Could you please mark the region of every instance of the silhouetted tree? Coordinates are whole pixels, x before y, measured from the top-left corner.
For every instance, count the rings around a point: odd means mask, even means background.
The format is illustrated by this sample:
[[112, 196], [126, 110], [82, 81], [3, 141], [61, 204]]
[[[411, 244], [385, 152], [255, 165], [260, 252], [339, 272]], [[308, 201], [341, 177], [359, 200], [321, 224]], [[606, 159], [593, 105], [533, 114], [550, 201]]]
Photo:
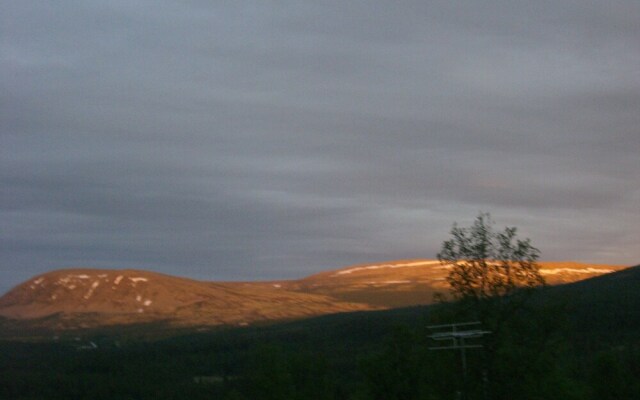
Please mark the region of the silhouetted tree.
[[437, 257], [442, 264], [452, 266], [446, 280], [450, 285], [453, 298], [473, 306], [477, 313], [476, 317], [482, 320], [492, 317], [502, 320], [523, 304], [529, 290], [546, 284], [537, 264], [540, 251], [532, 245], [529, 239], [521, 240], [517, 238], [517, 228], [508, 226], [501, 232], [496, 232], [493, 228], [494, 223], [488, 213], [480, 213], [471, 227], [464, 228], [454, 224], [451, 230], [451, 239], [444, 241]]
[[[541, 381], [546, 372], [527, 368], [517, 368], [519, 359], [528, 366], [539, 365], [538, 360], [547, 349], [543, 343], [541, 348], [545, 350], [537, 353], [531, 351], [529, 336], [534, 333], [535, 320], [540, 317], [528, 304], [535, 289], [545, 284], [537, 263], [540, 252], [528, 239], [518, 239], [516, 227], [508, 227], [501, 231], [494, 230], [494, 223], [488, 213], [480, 213], [470, 227], [466, 228], [454, 224], [451, 230], [451, 239], [444, 241], [437, 258], [445, 266], [451, 266], [447, 279], [450, 286], [450, 294], [456, 303], [446, 308], [454, 312], [453, 320], [479, 320], [484, 328], [492, 333], [483, 339], [484, 351], [477, 355], [482, 357], [483, 368], [472, 371], [466, 390], [475, 385], [477, 393], [488, 388], [495, 399], [508, 398], [512, 394], [526, 392], [524, 382], [531, 379]], [[472, 381], [485, 380], [480, 376], [481, 372], [495, 383], [486, 382], [480, 385]], [[509, 388], [512, 393], [505, 392], [504, 388]]]

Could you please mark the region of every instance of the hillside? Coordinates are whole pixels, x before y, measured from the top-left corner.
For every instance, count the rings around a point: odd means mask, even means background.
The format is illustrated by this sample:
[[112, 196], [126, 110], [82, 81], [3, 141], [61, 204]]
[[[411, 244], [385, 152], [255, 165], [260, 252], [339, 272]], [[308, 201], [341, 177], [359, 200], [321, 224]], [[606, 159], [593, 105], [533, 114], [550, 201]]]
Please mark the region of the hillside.
[[[428, 304], [433, 301], [433, 293], [447, 290], [446, 276], [449, 268], [433, 260], [402, 260], [375, 264], [358, 265], [317, 274], [298, 280], [266, 282], [204, 282], [146, 271], [124, 270], [71, 269], [55, 271], [32, 278], [10, 291], [0, 299], [0, 317], [6, 318], [1, 326], [14, 332], [36, 328], [54, 331], [105, 326], [158, 323], [176, 327], [189, 327], [242, 326], [259, 323], [296, 319], [342, 312], [361, 311]], [[573, 282], [623, 269], [625, 267], [570, 263], [547, 263], [541, 263], [541, 272], [551, 284]]]
[[630, 339], [640, 345], [638, 331], [640, 327], [640, 265], [616, 272], [560, 286], [548, 288], [547, 299], [558, 299], [566, 304], [576, 332], [580, 332], [579, 338], [584, 338], [583, 332], [588, 336], [595, 336], [598, 342], [612, 342], [622, 339]]
[[[353, 302], [360, 302], [387, 308], [429, 304], [433, 302], [433, 297], [436, 292], [446, 292], [449, 286], [445, 280], [451, 266], [441, 264], [436, 260], [400, 260], [382, 263], [357, 265], [337, 270], [322, 272], [297, 281], [288, 282], [286, 287], [292, 290], [328, 295], [341, 300]], [[540, 271], [549, 285], [554, 285], [579, 281], [624, 269], [624, 266], [604, 265], [569, 262], [539, 262]]]
[[46, 326], [58, 328], [84, 328], [105, 325], [167, 321], [177, 326], [236, 325], [240, 326], [267, 320], [283, 320], [339, 312], [372, 309], [366, 305], [341, 302], [327, 296], [282, 290], [280, 284], [263, 282], [251, 283], [226, 283], [204, 282], [144, 271], [128, 270], [117, 271], [107, 270], [75, 269], [55, 271], [32, 279], [15, 288], [0, 299], [0, 315], [11, 319], [40, 321]]
[[[189, 398], [193, 400], [216, 398], [239, 399], [264, 398], [282, 387], [294, 386], [299, 396], [283, 396], [278, 398], [356, 399], [375, 398], [368, 393], [417, 377], [426, 381], [434, 399], [454, 399], [454, 393], [437, 394], [439, 381], [451, 391], [459, 381], [459, 360], [456, 354], [428, 351], [423, 325], [430, 323], [431, 307], [411, 307], [369, 312], [344, 313], [257, 327], [245, 327], [207, 332], [184, 331], [184, 335], [151, 342], [126, 341], [103, 330], [93, 336], [82, 335], [82, 340], [36, 343], [0, 342], [0, 398], [22, 399], [45, 398], [81, 398], [104, 399], [120, 398], [163, 399]], [[562, 327], [551, 342], [545, 342], [535, 331], [527, 333], [508, 370], [515, 373], [527, 364], [522, 358], [541, 353], [541, 377], [548, 371], [554, 378], [540, 384], [536, 379], [534, 388], [547, 388], [560, 396], [522, 396], [522, 386], [516, 386], [507, 398], [565, 398], [587, 400], [639, 398], [640, 386], [631, 386], [640, 366], [640, 293], [637, 289], [640, 281], [640, 266], [587, 280], [548, 288], [540, 293], [541, 308], [560, 299], [571, 304], [570, 324], [564, 326], [561, 315], [553, 314], [552, 318]], [[612, 335], [618, 317], [612, 315], [612, 310], [627, 310], [620, 316], [630, 324], [623, 327], [624, 337]], [[531, 346], [536, 340], [556, 345], [553, 349]], [[422, 398], [414, 394], [421, 386], [413, 384], [407, 398]], [[470, 367], [478, 358], [478, 353], [469, 352]], [[512, 380], [499, 380], [500, 387], [515, 384]], [[206, 384], [195, 382], [195, 376], [212, 380]], [[91, 342], [98, 346], [90, 351], [85, 350]], [[431, 373], [436, 375], [437, 381], [428, 381]], [[604, 336], [601, 328], [609, 330]], [[158, 326], [144, 326], [149, 330]]]

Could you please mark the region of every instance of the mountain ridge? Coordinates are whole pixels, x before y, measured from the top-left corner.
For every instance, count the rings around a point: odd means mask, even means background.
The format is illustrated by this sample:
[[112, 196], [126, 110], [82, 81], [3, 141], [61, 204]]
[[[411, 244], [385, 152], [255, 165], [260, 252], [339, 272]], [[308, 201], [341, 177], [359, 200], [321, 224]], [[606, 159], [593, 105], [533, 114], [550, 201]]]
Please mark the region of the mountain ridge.
[[[19, 323], [34, 324], [54, 330], [146, 323], [161, 321], [173, 326], [188, 327], [243, 326], [274, 321], [289, 320], [342, 312], [375, 310], [432, 303], [434, 293], [448, 289], [446, 281], [448, 266], [440, 264], [437, 260], [417, 259], [355, 265], [339, 269], [320, 272], [298, 280], [247, 282], [202, 281], [155, 272], [130, 269], [100, 269], [84, 268], [62, 269], [35, 276], [14, 288], [0, 298], [0, 316]], [[573, 282], [623, 269], [625, 266], [618, 266], [564, 262], [540, 262], [541, 272], [552, 284]]]

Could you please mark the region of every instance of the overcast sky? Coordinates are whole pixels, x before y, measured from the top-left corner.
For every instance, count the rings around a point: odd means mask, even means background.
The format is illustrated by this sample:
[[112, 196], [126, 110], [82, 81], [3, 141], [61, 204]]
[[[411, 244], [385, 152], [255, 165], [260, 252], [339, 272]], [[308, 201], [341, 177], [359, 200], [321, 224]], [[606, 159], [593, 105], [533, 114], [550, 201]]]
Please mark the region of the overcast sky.
[[623, 1], [332, 1], [40, 1], [1, 2], [0, 15], [0, 293], [38, 273], [66, 267], [138, 268], [209, 280], [245, 280], [295, 278], [352, 264], [403, 258], [434, 258], [454, 222], [468, 226], [480, 211], [490, 212], [498, 227], [515, 226], [540, 249], [544, 260], [568, 260], [633, 265], [640, 261], [640, 1]]

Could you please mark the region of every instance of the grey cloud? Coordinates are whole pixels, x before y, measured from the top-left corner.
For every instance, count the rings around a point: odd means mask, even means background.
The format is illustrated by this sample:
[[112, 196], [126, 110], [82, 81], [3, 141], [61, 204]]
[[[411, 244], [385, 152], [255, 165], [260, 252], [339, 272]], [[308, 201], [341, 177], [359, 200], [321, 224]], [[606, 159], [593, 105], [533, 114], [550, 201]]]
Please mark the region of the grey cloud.
[[638, 235], [640, 124], [640, 51], [639, 4], [631, 0], [589, 4], [580, 1], [530, 2], [497, 1], [488, 2], [290, 2], [274, 3], [146, 2], [22, 2], [3, 6], [0, 51], [0, 222], [1, 291], [38, 272], [73, 265], [144, 268], [205, 279], [256, 279], [298, 277], [326, 268], [393, 258], [434, 257], [452, 222], [469, 223], [479, 210], [490, 211], [499, 224], [519, 226], [542, 250], [545, 258], [631, 264], [640, 256], [634, 242]]

